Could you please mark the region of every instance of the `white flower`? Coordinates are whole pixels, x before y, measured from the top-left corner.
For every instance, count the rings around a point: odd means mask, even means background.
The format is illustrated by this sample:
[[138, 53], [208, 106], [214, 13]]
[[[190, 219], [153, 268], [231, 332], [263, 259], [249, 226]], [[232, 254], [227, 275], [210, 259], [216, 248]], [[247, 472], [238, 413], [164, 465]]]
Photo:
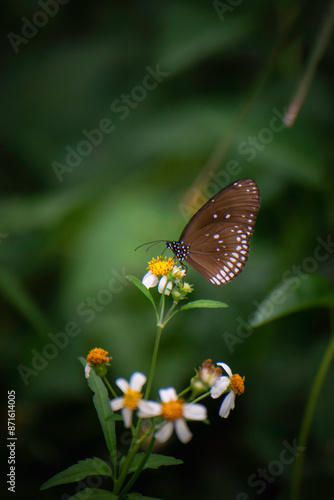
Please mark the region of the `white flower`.
[[168, 440], [172, 433], [174, 428], [177, 435], [181, 442], [186, 443], [190, 441], [192, 435], [184, 419], [195, 420], [205, 420], [207, 417], [207, 411], [205, 406], [201, 404], [191, 403], [186, 403], [179, 399], [174, 388], [170, 387], [165, 389], [159, 389], [159, 395], [162, 403], [142, 400], [138, 402], [138, 416], [141, 418], [149, 418], [157, 416], [162, 416], [166, 421], [155, 434], [155, 438], [160, 442], [164, 442]]
[[147, 379], [145, 375], [139, 372], [134, 372], [131, 377], [129, 382], [123, 378], [118, 378], [115, 382], [117, 386], [121, 389], [125, 396], [115, 398], [109, 402], [113, 411], [121, 410], [122, 415], [124, 422], [125, 427], [128, 428], [131, 426], [132, 421], [133, 411], [138, 408], [138, 403], [142, 397], [141, 390]]
[[143, 276], [142, 282], [148, 289], [154, 287], [158, 285], [158, 289], [159, 293], [164, 293], [165, 295], [169, 295], [173, 285], [171, 281], [168, 281], [167, 276], [170, 271], [175, 267], [173, 258], [162, 258], [162, 256], [158, 256], [157, 259], [153, 259], [148, 263], [148, 267], [149, 271]]
[[165, 295], [169, 295], [173, 285], [171, 281], [167, 281], [167, 276], [165, 275], [160, 278], [160, 280], [150, 269], [144, 276], [142, 280], [142, 282], [148, 289], [154, 287], [158, 284], [158, 289], [159, 293], [164, 293]]
[[219, 414], [222, 418], [227, 418], [230, 412], [235, 406], [235, 396], [244, 393], [244, 378], [237, 374], [233, 375], [231, 370], [229, 366], [224, 363], [220, 362], [216, 364], [219, 365], [227, 372], [228, 376], [221, 376], [215, 384], [211, 389], [210, 393], [212, 398], [215, 399], [219, 397], [229, 388], [229, 392], [225, 397], [220, 407]]

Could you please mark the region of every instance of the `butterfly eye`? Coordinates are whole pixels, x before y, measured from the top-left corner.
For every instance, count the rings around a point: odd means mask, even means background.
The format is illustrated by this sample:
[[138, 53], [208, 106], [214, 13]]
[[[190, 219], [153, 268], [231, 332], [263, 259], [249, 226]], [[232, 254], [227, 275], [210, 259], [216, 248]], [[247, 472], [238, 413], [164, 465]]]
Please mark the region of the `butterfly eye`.
[[241, 272], [247, 260], [249, 251], [249, 239], [253, 231], [256, 218], [260, 205], [260, 196], [258, 187], [252, 179], [242, 179], [231, 184], [220, 191], [200, 208], [186, 225], [178, 241], [167, 241], [165, 245], [172, 250], [176, 258], [181, 261], [186, 261], [206, 279], [213, 284], [220, 285], [231, 280]]

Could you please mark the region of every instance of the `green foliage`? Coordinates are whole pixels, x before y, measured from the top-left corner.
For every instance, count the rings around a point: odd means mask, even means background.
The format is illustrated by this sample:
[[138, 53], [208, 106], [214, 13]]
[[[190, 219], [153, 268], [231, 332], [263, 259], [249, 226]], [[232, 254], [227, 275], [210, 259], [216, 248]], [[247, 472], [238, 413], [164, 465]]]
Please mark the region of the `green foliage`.
[[51, 487], [63, 484], [80, 481], [88, 476], [93, 475], [97, 475], [108, 476], [112, 477], [112, 471], [108, 464], [102, 460], [98, 458], [94, 457], [93, 459], [89, 459], [81, 460], [76, 464], [57, 474], [47, 481], [41, 486], [41, 490], [47, 489]]
[[249, 323], [251, 327], [258, 327], [269, 322], [304, 309], [308, 309], [322, 307], [327, 307], [332, 308], [334, 305], [334, 294], [326, 279], [317, 275], [305, 275], [304, 280], [292, 278], [286, 282], [281, 283], [270, 292], [258, 306]]
[[[183, 461], [169, 456], [155, 454], [151, 454], [149, 458], [145, 464], [144, 469], [150, 468], [151, 469], [157, 469], [162, 466], [179, 465], [183, 463]], [[132, 465], [129, 469], [129, 473], [135, 472], [136, 468], [140, 463], [144, 456], [144, 453], [138, 453], [133, 461]]]
[[152, 304], [156, 312], [156, 306], [154, 300], [150, 291], [146, 287], [137, 277], [133, 276], [127, 276], [127, 279], [133, 283], [150, 301]]
[[199, 308], [215, 308], [213, 309], [220, 308], [224, 308], [228, 307], [228, 305], [224, 303], [219, 301], [209, 300], [198, 300], [187, 303], [180, 307], [180, 310], [185, 310]]
[[[113, 417], [113, 412], [110, 406], [110, 401], [107, 390], [100, 377], [96, 375], [94, 370], [92, 368], [88, 381], [89, 388], [94, 392], [93, 401], [102, 429], [108, 450], [113, 460], [116, 455], [116, 445], [115, 424], [115, 420]], [[87, 362], [84, 358], [80, 358], [82, 365], [85, 366]], [[115, 467], [116, 462], [112, 463]]]

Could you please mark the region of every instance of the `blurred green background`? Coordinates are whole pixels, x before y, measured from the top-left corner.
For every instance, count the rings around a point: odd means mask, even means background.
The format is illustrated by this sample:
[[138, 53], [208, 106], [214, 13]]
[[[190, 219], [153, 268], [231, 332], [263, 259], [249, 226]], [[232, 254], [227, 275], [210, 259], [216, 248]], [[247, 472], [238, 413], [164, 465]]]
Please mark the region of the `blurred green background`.
[[[334, 217], [333, 178], [333, 140], [334, 120], [333, 67], [334, 45], [330, 40], [294, 128], [282, 130], [280, 116], [294, 94], [327, 14], [328, 2], [193, 2], [186, 0], [163, 2], [63, 2], [41, 16], [43, 2], [6, 0], [2, 20], [4, 69], [1, 86], [2, 196], [0, 207], [0, 238], [2, 307], [1, 363], [6, 390], [16, 390], [17, 461], [16, 498], [54, 500], [76, 492], [75, 484], [39, 492], [39, 485], [53, 475], [87, 456], [108, 459], [99, 424], [78, 358], [96, 346], [106, 348], [113, 357], [110, 380], [140, 370], [147, 374], [155, 335], [154, 318], [149, 302], [123, 276], [127, 274], [143, 277], [149, 259], [157, 256], [164, 246], [133, 252], [136, 245], [156, 239], [176, 239], [196, 206], [230, 182], [246, 176], [257, 181], [263, 198], [246, 267], [236, 280], [218, 289], [189, 268], [188, 279], [195, 287], [193, 297], [227, 301], [229, 310], [191, 310], [178, 315], [164, 332], [153, 391], [171, 385], [181, 390], [205, 358], [227, 362], [234, 371], [246, 376], [246, 391], [227, 421], [218, 418], [218, 401], [209, 402], [210, 427], [192, 423], [194, 438], [186, 447], [174, 438], [158, 451], [184, 459], [182, 466], [144, 473], [136, 490], [163, 499], [288, 499], [293, 464], [274, 469], [286, 441], [292, 445], [298, 436], [310, 388], [331, 336], [329, 306], [333, 305], [333, 248], [318, 245], [333, 236]], [[320, 394], [305, 457], [302, 499], [334, 498], [333, 368], [329, 369]], [[62, 348], [56, 348], [51, 336], [63, 331], [73, 321], [81, 330]], [[262, 492], [254, 482], [260, 468], [271, 472]], [[265, 298], [278, 286], [281, 305]], [[49, 343], [48, 362], [35, 361]], [[230, 141], [226, 154], [211, 155], [225, 144]], [[88, 300], [95, 300], [97, 311], [88, 313]], [[153, 70], [161, 73], [154, 86]], [[113, 292], [105, 293], [112, 278]], [[94, 132], [102, 125], [109, 131]], [[143, 90], [144, 81], [153, 88]]]

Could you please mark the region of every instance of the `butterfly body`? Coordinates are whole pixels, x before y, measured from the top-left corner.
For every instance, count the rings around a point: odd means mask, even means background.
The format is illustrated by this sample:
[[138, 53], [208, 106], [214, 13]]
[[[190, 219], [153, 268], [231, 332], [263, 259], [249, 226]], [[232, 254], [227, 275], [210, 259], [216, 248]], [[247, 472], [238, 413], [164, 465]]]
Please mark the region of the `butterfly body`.
[[258, 187], [252, 179], [242, 179], [231, 184], [220, 191], [203, 205], [188, 222], [181, 234], [179, 241], [167, 241], [166, 246], [172, 250], [175, 256], [181, 262], [186, 261], [206, 279], [213, 284], [220, 285], [229, 281], [238, 275], [242, 270], [248, 257], [249, 249], [249, 239], [253, 231], [256, 218], [260, 205], [260, 196]]
[[183, 241], [178, 242], [174, 241], [167, 241], [166, 244], [167, 248], [170, 248], [173, 252], [176, 258], [181, 262], [186, 259], [190, 251], [190, 249], [189, 245], [185, 245], [184, 246]]

